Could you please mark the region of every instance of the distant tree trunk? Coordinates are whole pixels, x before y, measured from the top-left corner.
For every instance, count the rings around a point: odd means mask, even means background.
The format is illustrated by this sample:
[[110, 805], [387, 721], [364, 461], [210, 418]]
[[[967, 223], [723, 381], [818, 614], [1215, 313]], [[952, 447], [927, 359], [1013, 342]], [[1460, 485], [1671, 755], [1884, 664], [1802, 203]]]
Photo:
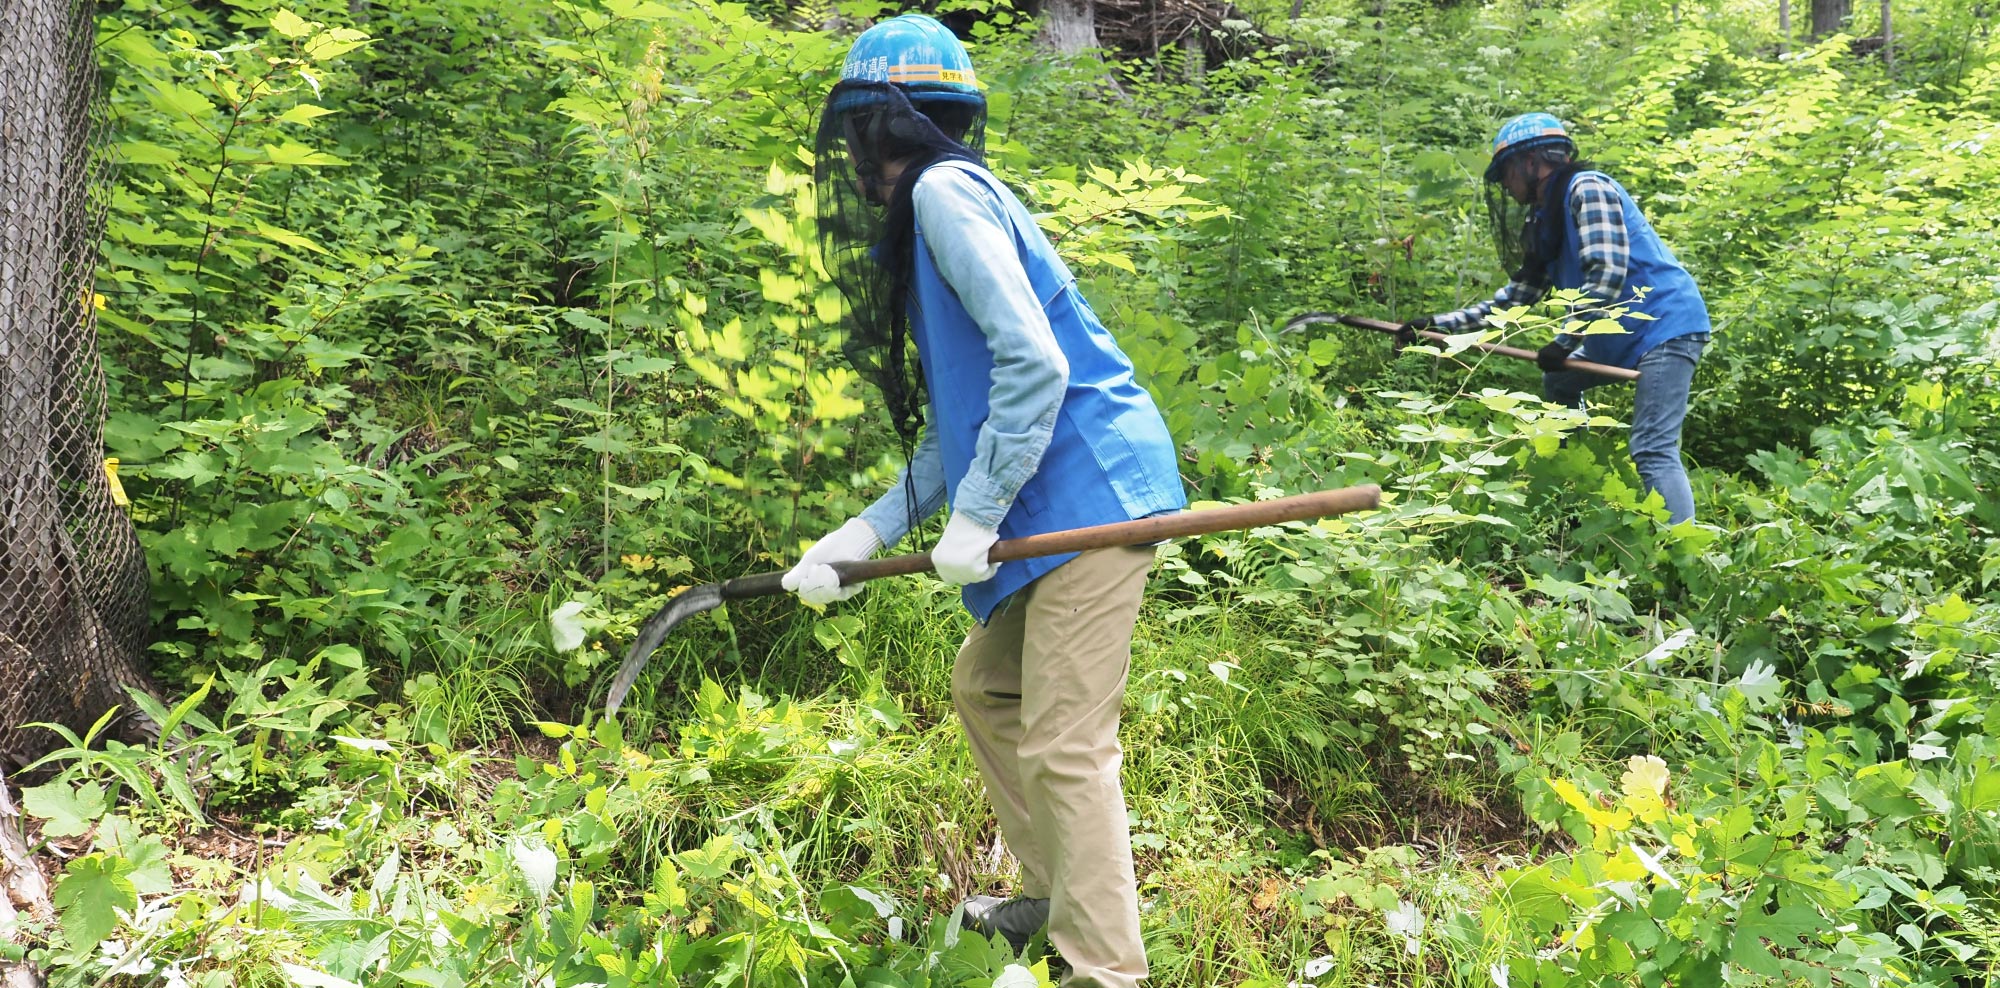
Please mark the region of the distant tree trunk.
[[1296, 21], [1302, 14], [1304, 0], [1293, 0], [1290, 12], [1290, 19]]
[[1811, 0], [1811, 28], [1812, 36], [1815, 40], [1840, 31], [1851, 12], [1851, 0]]
[[1044, 43], [1058, 52], [1070, 54], [1100, 47], [1095, 18], [1095, 0], [1049, 0], [1043, 5], [1044, 19], [1042, 38]]
[[1790, 0], [1779, 0], [1779, 24], [1781, 35], [1779, 50], [1781, 54], [1788, 53], [1792, 36], [1791, 13], [1791, 5]]
[[1885, 65], [1893, 74], [1894, 66], [1893, 46], [1894, 42], [1891, 7], [1891, 0], [1881, 0], [1880, 7], [1880, 13], [1882, 44], [1882, 49]]

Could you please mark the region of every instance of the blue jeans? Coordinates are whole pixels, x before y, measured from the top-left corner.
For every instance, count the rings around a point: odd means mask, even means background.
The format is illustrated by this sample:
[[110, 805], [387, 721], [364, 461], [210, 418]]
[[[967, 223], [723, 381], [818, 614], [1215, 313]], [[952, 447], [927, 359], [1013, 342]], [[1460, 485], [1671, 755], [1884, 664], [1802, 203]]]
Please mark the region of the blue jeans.
[[[1639, 359], [1633, 414], [1629, 434], [1629, 451], [1647, 490], [1660, 492], [1673, 524], [1694, 518], [1696, 511], [1690, 483], [1680, 455], [1680, 437], [1689, 399], [1694, 372], [1711, 334], [1697, 333], [1664, 341]], [[1575, 408], [1582, 408], [1584, 390], [1611, 382], [1607, 378], [1578, 370], [1543, 374], [1543, 392], [1547, 401]]]

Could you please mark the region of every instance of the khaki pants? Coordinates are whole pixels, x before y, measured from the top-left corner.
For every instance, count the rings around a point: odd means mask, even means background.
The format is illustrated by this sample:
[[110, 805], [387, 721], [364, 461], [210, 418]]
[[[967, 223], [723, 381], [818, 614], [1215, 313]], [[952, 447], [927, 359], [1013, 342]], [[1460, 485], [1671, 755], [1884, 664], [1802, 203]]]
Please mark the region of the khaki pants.
[[1120, 782], [1122, 752], [1117, 735], [1129, 664], [1132, 632], [1154, 551], [1149, 547], [1098, 550], [1084, 553], [1019, 591], [983, 626], [974, 627], [957, 655], [953, 673], [953, 697], [1006, 840], [1022, 867], [1021, 895], [1050, 898], [1049, 940], [1073, 969], [1063, 985], [1131, 988], [1147, 975], [1126, 809]]

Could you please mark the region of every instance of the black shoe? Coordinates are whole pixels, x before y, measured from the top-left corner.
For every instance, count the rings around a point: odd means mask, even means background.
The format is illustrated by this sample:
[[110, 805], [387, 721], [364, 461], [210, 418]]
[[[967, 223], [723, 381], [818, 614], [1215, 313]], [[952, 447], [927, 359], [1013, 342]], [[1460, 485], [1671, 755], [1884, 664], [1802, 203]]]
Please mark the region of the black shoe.
[[1014, 897], [1005, 899], [982, 895], [969, 898], [963, 903], [962, 926], [990, 940], [996, 933], [1004, 936], [1017, 952], [1024, 950], [1032, 938], [1046, 926], [1049, 914], [1049, 900], [1045, 898]]

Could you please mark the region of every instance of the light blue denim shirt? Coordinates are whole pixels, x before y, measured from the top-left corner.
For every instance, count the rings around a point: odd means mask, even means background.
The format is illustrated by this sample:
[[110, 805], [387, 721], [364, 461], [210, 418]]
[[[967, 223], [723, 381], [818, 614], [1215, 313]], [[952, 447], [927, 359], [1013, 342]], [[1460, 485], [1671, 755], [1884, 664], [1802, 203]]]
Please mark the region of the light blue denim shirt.
[[[973, 461], [958, 485], [954, 510], [991, 529], [1000, 526], [1021, 488], [1036, 472], [1048, 446], [1069, 384], [1069, 366], [1021, 261], [1007, 214], [993, 192], [958, 168], [932, 168], [919, 178], [913, 190], [914, 211], [935, 265], [983, 333], [996, 365], [988, 393], [989, 416], [980, 428]], [[889, 546], [906, 536], [912, 523], [934, 514], [946, 500], [946, 485], [938, 443], [928, 428], [895, 486], [860, 515]], [[932, 394], [931, 402], [950, 401], [953, 396]]]

